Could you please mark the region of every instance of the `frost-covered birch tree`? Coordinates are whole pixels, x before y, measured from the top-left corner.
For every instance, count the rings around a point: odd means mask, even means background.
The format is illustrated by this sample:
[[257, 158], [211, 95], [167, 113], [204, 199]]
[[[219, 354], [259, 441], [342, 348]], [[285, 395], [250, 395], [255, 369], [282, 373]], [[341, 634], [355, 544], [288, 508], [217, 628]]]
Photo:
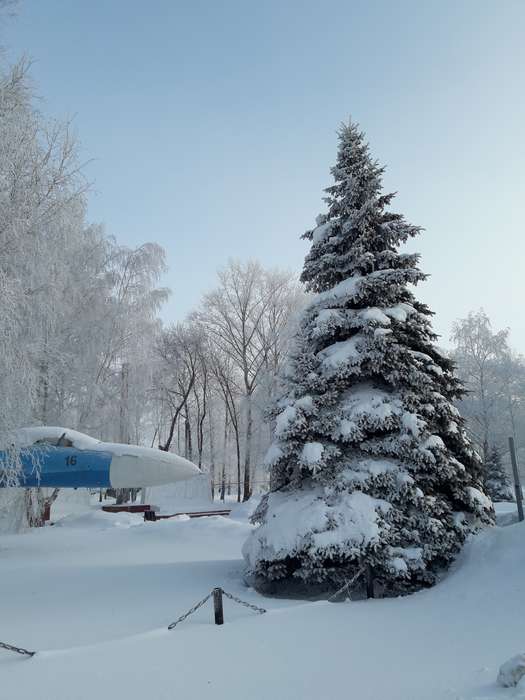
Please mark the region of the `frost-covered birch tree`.
[[455, 346], [453, 356], [457, 363], [459, 372], [469, 393], [461, 401], [462, 413], [471, 419], [473, 434], [482, 451], [484, 462], [489, 459], [490, 445], [494, 442], [501, 405], [501, 395], [504, 389], [504, 382], [500, 370], [501, 361], [508, 355], [508, 330], [493, 332], [489, 317], [482, 309], [477, 312], [471, 312], [467, 318], [461, 319], [454, 324], [452, 336]]
[[264, 270], [258, 262], [250, 261], [244, 264], [231, 260], [226, 267], [219, 271], [219, 287], [204, 296], [201, 309], [193, 315], [219, 352], [227, 357], [238, 375], [238, 382], [242, 390], [243, 441], [244, 445], [243, 472], [243, 497], [246, 501], [252, 493], [251, 481], [254, 453], [254, 399], [269, 361], [279, 346], [278, 333], [285, 328], [293, 304], [291, 300], [293, 286], [290, 273]]
[[[12, 443], [16, 429], [28, 424], [57, 424], [86, 430], [96, 437], [118, 440], [124, 419], [130, 440], [133, 433], [144, 438], [143, 424], [151, 394], [146, 363], [158, 326], [157, 312], [167, 293], [157, 285], [164, 266], [164, 251], [156, 244], [145, 244], [132, 251], [120, 246], [99, 227], [86, 222], [86, 184], [78, 162], [76, 146], [68, 124], [48, 121], [34, 108], [27, 63], [22, 62], [0, 74], [0, 329], [2, 348], [0, 355], [0, 386], [3, 394], [0, 409], [0, 441], [3, 449]], [[42, 490], [1, 489], [0, 494], [0, 526], [15, 530], [28, 522], [39, 522], [44, 501], [50, 496]], [[0, 474], [1, 481], [15, 487], [17, 482], [17, 457]], [[129, 389], [123, 411], [122, 366], [128, 367]]]
[[[39, 397], [45, 396], [45, 381], [50, 350], [45, 331], [47, 319], [59, 311], [52, 305], [53, 275], [53, 257], [61, 248], [54, 243], [74, 221], [84, 186], [79, 174], [74, 145], [67, 125], [44, 122], [32, 105], [32, 94], [27, 76], [28, 64], [22, 61], [0, 75], [0, 330], [2, 342], [0, 357], [0, 382], [3, 398], [0, 410], [0, 439], [3, 445], [10, 444], [15, 429], [34, 418]], [[22, 524], [27, 494], [9, 490], [1, 493], [1, 516], [12, 523]], [[14, 461], [11, 467], [3, 470], [2, 480], [16, 484], [16, 465]]]
[[465, 434], [463, 422], [452, 402], [464, 393], [451, 361], [438, 352], [430, 321], [431, 311], [416, 299], [410, 287], [426, 278], [418, 266], [418, 255], [399, 251], [401, 245], [421, 232], [389, 207], [394, 195], [382, 193], [382, 168], [371, 156], [363, 134], [351, 122], [340, 129], [337, 161], [331, 172], [335, 181], [326, 191], [327, 212], [319, 217], [315, 228], [304, 235], [312, 243], [301, 275], [308, 291], [314, 295], [302, 318], [285, 374], [285, 389], [275, 408], [275, 439], [268, 456], [271, 472], [271, 489], [254, 516], [258, 526], [244, 547], [248, 574], [258, 590], [271, 593], [327, 594], [352, 581], [351, 589], [360, 589], [370, 572], [383, 594], [405, 593], [434, 583], [455, 557], [468, 534], [480, 526], [494, 521], [491, 503], [482, 490], [481, 463]]

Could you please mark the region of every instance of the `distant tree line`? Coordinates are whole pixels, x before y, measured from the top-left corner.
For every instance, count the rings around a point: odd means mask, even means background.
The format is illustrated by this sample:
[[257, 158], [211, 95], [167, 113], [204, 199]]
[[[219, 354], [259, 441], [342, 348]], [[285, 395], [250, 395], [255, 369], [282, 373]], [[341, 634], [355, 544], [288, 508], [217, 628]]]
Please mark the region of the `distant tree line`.
[[[28, 62], [23, 61], [0, 72], [0, 385], [3, 393], [0, 408], [0, 442], [9, 446], [18, 427], [34, 424], [65, 425], [105, 440], [148, 444], [179, 451], [211, 472], [217, 493], [235, 492], [238, 498], [248, 497], [260, 477], [258, 468], [269, 438], [269, 428], [263, 421], [264, 406], [271, 394], [286, 342], [288, 325], [303, 296], [290, 273], [264, 270], [259, 264], [230, 262], [219, 274], [217, 286], [185, 322], [163, 329], [158, 313], [170, 291], [158, 285], [165, 268], [165, 251], [155, 243], [145, 243], [133, 249], [118, 244], [101, 226], [86, 220], [86, 196], [89, 188], [79, 162], [77, 145], [69, 123], [48, 120], [36, 109]], [[0, 516], [14, 528], [37, 519], [49, 494], [41, 490], [6, 490], [0, 492]], [[1, 477], [6, 485], [17, 485], [17, 459]]]
[[154, 385], [156, 408], [155, 434], [161, 449], [173, 449], [211, 473], [213, 492], [222, 499], [233, 492], [239, 501], [250, 497], [254, 489], [266, 484], [266, 472], [261, 468], [263, 456], [270, 442], [271, 426], [265, 419], [265, 412], [274, 393], [277, 380], [288, 344], [295, 314], [303, 302], [304, 295], [291, 274], [277, 270], [264, 270], [258, 262], [240, 263], [232, 260], [218, 274], [218, 286], [203, 297], [200, 305], [184, 322], [162, 329], [158, 337]]
[[[263, 268], [258, 262], [229, 261], [218, 273], [216, 284], [184, 322], [163, 327], [158, 313], [170, 292], [159, 285], [165, 267], [165, 253], [157, 243], [145, 243], [133, 249], [121, 245], [99, 225], [86, 220], [86, 197], [88, 190], [69, 123], [48, 120], [36, 109], [27, 63], [23, 61], [0, 72], [0, 389], [0, 441], [8, 445], [17, 427], [34, 424], [65, 425], [105, 440], [145, 444], [179, 452], [210, 473], [214, 497], [248, 499], [253, 492], [266, 490], [269, 478], [263, 461], [275, 426], [268, 412], [282, 376], [298, 313], [305, 305], [305, 294], [296, 277], [287, 271]], [[455, 324], [453, 358], [469, 393], [458, 405], [485, 463], [505, 457], [507, 436], [513, 435], [519, 447], [525, 428], [525, 360], [509, 348], [507, 331], [494, 332], [486, 314], [480, 310]], [[38, 490], [0, 492], [0, 517], [9, 518], [11, 527], [20, 527], [41, 511], [48, 494]], [[9, 485], [17, 485], [17, 460], [1, 478]]]
[[[456, 322], [452, 334], [453, 348], [452, 355], [457, 365], [457, 371], [469, 393], [457, 404], [462, 414], [466, 418], [470, 436], [481, 455], [486, 468], [486, 475], [489, 480], [495, 464], [503, 463], [501, 474], [503, 479], [509, 470], [508, 437], [513, 437], [518, 449], [518, 455], [523, 451], [525, 430], [525, 358], [509, 346], [509, 329], [495, 331], [487, 314], [481, 309]], [[506, 492], [511, 493], [507, 483]]]

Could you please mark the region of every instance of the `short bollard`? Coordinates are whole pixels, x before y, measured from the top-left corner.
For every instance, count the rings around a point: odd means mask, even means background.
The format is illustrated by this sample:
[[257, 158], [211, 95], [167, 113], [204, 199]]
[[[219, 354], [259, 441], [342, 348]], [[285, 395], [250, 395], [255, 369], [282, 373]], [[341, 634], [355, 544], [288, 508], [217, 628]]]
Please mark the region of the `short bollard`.
[[368, 599], [373, 599], [375, 594], [374, 587], [374, 579], [373, 570], [371, 566], [367, 564], [366, 571], [366, 594]]
[[215, 619], [215, 624], [220, 625], [224, 624], [223, 603], [222, 588], [214, 588], [213, 591], [214, 611]]
[[520, 522], [524, 520], [523, 497], [518, 466], [514, 441], [514, 437], [509, 437], [509, 448], [514, 478], [514, 484], [516, 501], [518, 513], [518, 519]]

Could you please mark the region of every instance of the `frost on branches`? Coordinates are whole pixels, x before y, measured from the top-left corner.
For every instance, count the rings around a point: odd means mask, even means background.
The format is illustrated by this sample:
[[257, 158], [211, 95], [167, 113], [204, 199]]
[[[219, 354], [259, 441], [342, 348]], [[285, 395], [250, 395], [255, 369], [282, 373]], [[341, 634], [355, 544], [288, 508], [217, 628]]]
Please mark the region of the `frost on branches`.
[[[326, 190], [327, 213], [318, 218], [317, 227], [304, 235], [313, 243], [305, 261], [302, 280], [315, 296], [303, 316], [284, 377], [284, 393], [275, 410], [275, 440], [267, 457], [271, 468], [271, 488], [253, 517], [258, 526], [244, 546], [249, 578], [258, 590], [271, 594], [325, 595], [339, 588], [370, 565], [378, 589], [388, 596], [430, 586], [455, 557], [468, 534], [481, 525], [493, 523], [492, 504], [483, 492], [481, 463], [468, 440], [453, 401], [461, 397], [464, 389], [454, 374], [454, 364], [438, 352], [430, 322], [431, 310], [417, 301], [409, 287], [426, 278], [418, 267], [418, 255], [398, 252], [399, 246], [420, 232], [400, 215], [388, 211], [393, 194], [382, 194], [382, 168], [371, 157], [364, 136], [352, 122], [340, 130], [337, 164], [332, 170], [335, 183]], [[354, 588], [363, 588], [364, 576], [358, 574]]]
[[490, 453], [488, 460], [485, 465], [485, 489], [487, 493], [493, 501], [511, 501], [515, 500], [513, 490], [510, 479], [504, 466], [502, 463], [501, 456], [497, 448], [493, 447]]

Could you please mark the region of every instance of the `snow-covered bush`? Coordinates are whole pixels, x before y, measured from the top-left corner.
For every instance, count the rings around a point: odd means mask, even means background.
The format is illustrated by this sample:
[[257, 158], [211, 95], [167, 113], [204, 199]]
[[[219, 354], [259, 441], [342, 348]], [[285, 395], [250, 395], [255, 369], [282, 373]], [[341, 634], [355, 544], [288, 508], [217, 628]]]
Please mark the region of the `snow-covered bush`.
[[509, 476], [502, 462], [501, 456], [497, 448], [493, 446], [488, 460], [485, 464], [485, 488], [487, 493], [493, 501], [510, 501], [514, 500], [514, 495], [513, 490]]
[[[302, 319], [284, 378], [284, 394], [277, 403], [275, 440], [267, 458], [271, 468], [271, 489], [253, 517], [259, 524], [244, 547], [249, 577], [259, 590], [277, 594], [297, 591], [311, 595], [333, 591], [360, 572], [369, 569], [386, 594], [411, 591], [434, 583], [439, 573], [450, 564], [468, 534], [480, 525], [494, 522], [491, 501], [483, 494], [481, 463], [468, 440], [454, 402], [464, 391], [454, 372], [454, 364], [437, 350], [430, 321], [431, 311], [416, 299], [409, 287], [425, 279], [416, 254], [402, 253], [397, 248], [421, 231], [387, 208], [394, 195], [382, 193], [382, 168], [371, 157], [362, 133], [351, 123], [341, 129], [337, 162], [332, 172], [336, 183], [326, 190], [327, 213], [319, 217], [315, 229], [304, 234], [312, 243], [301, 274], [308, 291], [315, 294]], [[364, 576], [358, 576], [356, 585], [362, 585]]]

